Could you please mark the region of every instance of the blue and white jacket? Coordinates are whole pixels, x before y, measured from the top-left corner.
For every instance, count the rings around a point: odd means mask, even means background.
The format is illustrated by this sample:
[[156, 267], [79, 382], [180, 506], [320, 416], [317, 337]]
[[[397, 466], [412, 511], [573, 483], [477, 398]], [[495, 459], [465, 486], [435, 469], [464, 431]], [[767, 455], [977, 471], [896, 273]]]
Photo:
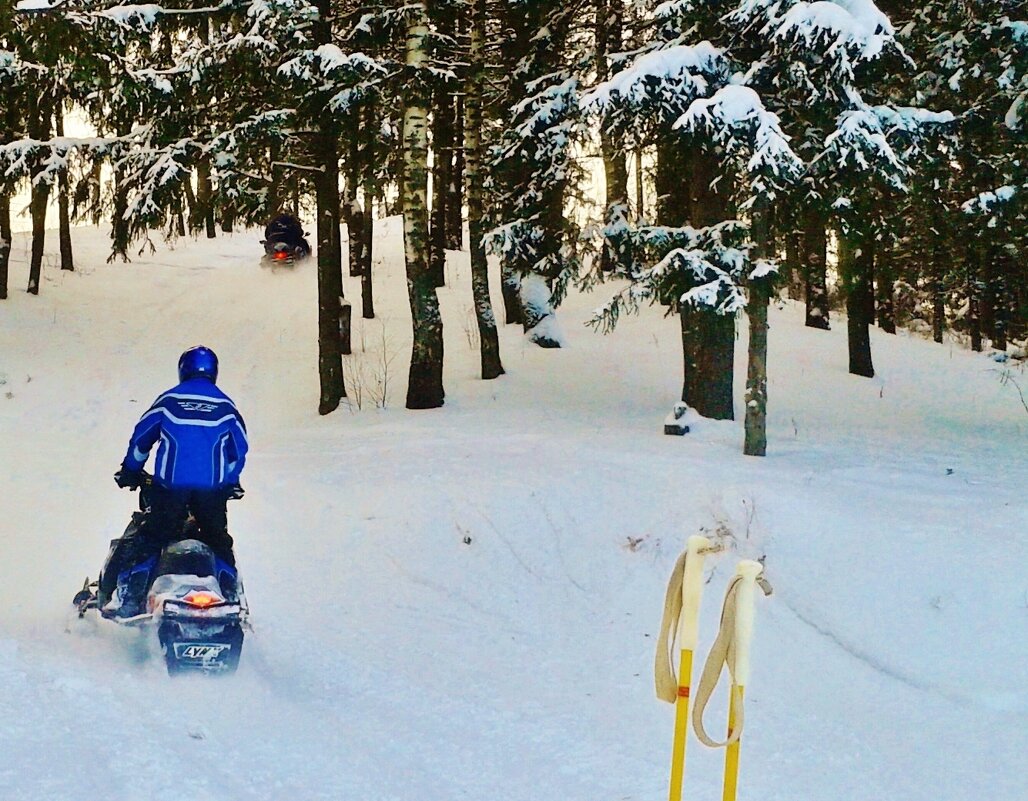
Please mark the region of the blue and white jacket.
[[134, 470], [142, 469], [154, 444], [159, 442], [154, 471], [156, 483], [166, 487], [180, 489], [215, 489], [238, 483], [248, 448], [245, 424], [231, 399], [206, 378], [195, 378], [181, 384], [159, 396], [135, 427], [124, 462], [125, 467]]

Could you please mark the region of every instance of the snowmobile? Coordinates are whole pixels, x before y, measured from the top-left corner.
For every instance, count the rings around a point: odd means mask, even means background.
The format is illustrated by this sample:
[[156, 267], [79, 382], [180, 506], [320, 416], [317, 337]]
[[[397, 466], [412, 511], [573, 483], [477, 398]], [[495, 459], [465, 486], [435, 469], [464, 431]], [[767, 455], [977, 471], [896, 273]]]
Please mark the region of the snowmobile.
[[264, 262], [276, 266], [288, 266], [306, 258], [310, 255], [310, 248], [306, 241], [293, 245], [286, 242], [278, 241], [261, 240], [265, 250]]
[[264, 261], [273, 265], [290, 265], [310, 255], [311, 249], [301, 222], [292, 214], [284, 211], [277, 214], [265, 227], [265, 238], [260, 242], [264, 245], [265, 253]]
[[[169, 675], [185, 672], [232, 673], [238, 667], [249, 612], [241, 580], [236, 569], [220, 559], [208, 545], [195, 538], [199, 532], [192, 517], [185, 524], [180, 539], [167, 545], [160, 553], [122, 571], [118, 576], [116, 589], [110, 603], [98, 596], [99, 581], [92, 582], [88, 579], [73, 600], [80, 619], [93, 610], [115, 624], [155, 631]], [[147, 479], [140, 491], [140, 511], [133, 513], [129, 529], [137, 528], [145, 518]], [[118, 540], [113, 540], [104, 570], [106, 570]]]

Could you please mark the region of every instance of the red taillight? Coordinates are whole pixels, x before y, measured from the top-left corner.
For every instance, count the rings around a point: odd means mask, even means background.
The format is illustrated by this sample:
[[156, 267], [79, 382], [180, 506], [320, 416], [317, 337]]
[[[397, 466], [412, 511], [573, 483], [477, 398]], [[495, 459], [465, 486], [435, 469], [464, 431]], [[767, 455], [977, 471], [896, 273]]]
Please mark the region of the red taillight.
[[289, 255], [286, 251], [278, 251], [274, 253], [273, 259], [278, 260], [284, 260], [288, 259]]
[[212, 593], [204, 591], [192, 591], [182, 598], [182, 602], [201, 608], [205, 608], [220, 602], [222, 599], [218, 596]]

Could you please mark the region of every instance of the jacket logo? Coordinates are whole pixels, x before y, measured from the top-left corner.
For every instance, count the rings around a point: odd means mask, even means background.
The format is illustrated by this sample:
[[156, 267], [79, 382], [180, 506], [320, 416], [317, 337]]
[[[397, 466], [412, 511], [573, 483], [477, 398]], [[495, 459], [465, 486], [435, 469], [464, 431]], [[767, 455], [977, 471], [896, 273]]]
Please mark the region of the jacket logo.
[[187, 401], [179, 401], [178, 404], [180, 408], [186, 411], [202, 412], [205, 413], [214, 411], [217, 408], [215, 404]]

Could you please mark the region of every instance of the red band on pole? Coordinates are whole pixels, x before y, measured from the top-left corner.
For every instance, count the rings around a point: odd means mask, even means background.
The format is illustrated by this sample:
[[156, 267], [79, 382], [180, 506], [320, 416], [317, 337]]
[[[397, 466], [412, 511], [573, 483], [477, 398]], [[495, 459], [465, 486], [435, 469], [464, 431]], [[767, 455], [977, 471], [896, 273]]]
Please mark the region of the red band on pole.
[[690, 695], [690, 690], [689, 686], [679, 686], [677, 693], [678, 697], [684, 698], [688, 698]]

